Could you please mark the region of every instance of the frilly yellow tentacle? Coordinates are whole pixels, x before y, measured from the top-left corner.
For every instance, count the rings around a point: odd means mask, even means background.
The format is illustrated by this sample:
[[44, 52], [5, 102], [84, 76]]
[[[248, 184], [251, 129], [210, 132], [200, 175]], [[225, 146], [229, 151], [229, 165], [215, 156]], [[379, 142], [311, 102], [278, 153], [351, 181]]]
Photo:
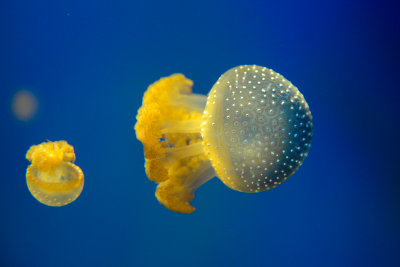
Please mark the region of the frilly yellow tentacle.
[[[157, 188], [156, 195], [157, 199], [168, 208], [175, 211], [183, 213], [190, 213], [194, 211], [194, 207], [190, 205], [190, 201], [193, 200], [195, 187], [190, 185], [194, 183], [191, 178], [199, 168], [185, 166], [190, 160], [195, 158], [195, 161], [200, 161], [200, 156], [204, 151], [192, 145], [202, 141], [200, 133], [188, 128], [188, 132], [184, 132], [174, 133], [170, 131], [166, 131], [165, 127], [173, 127], [176, 122], [188, 121], [201, 119], [202, 113], [195, 110], [190, 110], [190, 102], [192, 81], [188, 80], [181, 74], [174, 74], [169, 77], [163, 78], [151, 85], [145, 93], [143, 99], [143, 104], [138, 113], [135, 128], [137, 138], [141, 141], [144, 147], [146, 173], [149, 179], [159, 184]], [[190, 149], [183, 149], [186, 147]]]
[[73, 147], [69, 145], [66, 141], [57, 141], [55, 142], [44, 142], [38, 145], [31, 146], [26, 155], [27, 159], [32, 162], [32, 165], [37, 167], [41, 171], [53, 171], [63, 162], [75, 162], [75, 155]]

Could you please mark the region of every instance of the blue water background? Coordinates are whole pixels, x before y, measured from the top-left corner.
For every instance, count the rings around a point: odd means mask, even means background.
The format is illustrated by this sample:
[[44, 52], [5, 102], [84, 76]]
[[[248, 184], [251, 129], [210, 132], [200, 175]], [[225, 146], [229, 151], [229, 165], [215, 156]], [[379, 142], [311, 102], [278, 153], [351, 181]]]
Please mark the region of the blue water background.
[[[31, 1], [0, 1], [0, 266], [319, 266], [399, 266], [400, 234], [399, 123], [400, 33], [399, 10], [394, 1], [215, 1]], [[194, 81], [194, 92], [206, 94], [221, 74], [230, 68], [241, 64], [257, 64], [271, 68], [281, 73], [300, 89], [310, 106], [314, 123], [314, 137], [309, 156], [296, 174], [278, 188], [260, 194], [245, 194], [231, 190], [215, 178], [198, 189], [193, 203], [197, 210], [191, 215], [177, 214], [160, 205], [154, 197], [155, 185], [145, 177], [142, 147], [133, 130], [136, 114], [147, 86], [161, 77], [180, 72]], [[76, 202], [62, 208], [53, 208], [40, 204], [30, 195], [25, 182], [25, 173], [28, 163], [24, 156], [29, 146], [47, 140], [68, 140], [75, 148], [78, 164], [85, 173], [85, 188]], [[36, 95], [39, 103], [38, 113], [29, 123], [16, 120], [10, 108], [12, 95], [20, 89], [28, 89]]]

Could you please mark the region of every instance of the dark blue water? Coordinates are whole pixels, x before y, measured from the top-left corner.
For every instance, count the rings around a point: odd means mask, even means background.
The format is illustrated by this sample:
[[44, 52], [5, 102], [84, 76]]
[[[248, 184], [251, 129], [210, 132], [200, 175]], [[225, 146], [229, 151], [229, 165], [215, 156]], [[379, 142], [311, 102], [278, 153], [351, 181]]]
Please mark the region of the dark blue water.
[[[0, 1], [0, 261], [1, 266], [380, 266], [399, 266], [400, 211], [398, 162], [399, 138], [398, 94], [400, 31], [397, 7], [389, 1], [374, 2], [364, 1], [154, 1], [15, 1]], [[155, 184], [146, 178], [142, 148], [133, 131], [136, 113], [147, 85], [162, 77], [179, 71], [194, 80], [194, 92], [206, 94], [220, 75], [230, 68], [241, 64], [255, 64], [271, 68], [283, 74], [303, 93], [312, 111], [314, 126], [314, 138], [308, 158], [293, 177], [273, 190], [257, 194], [245, 194], [230, 190], [215, 178], [200, 188], [193, 203], [197, 209], [193, 214], [183, 215], [171, 212], [157, 202], [154, 196]], [[24, 157], [29, 146], [47, 140], [66, 140], [75, 147], [77, 163], [85, 173], [85, 186], [81, 196], [69, 206], [53, 208], [40, 204], [30, 194], [24, 180], [28, 162]], [[11, 110], [11, 98], [20, 89], [31, 90], [37, 97], [39, 108], [35, 117], [27, 122], [17, 121]]]

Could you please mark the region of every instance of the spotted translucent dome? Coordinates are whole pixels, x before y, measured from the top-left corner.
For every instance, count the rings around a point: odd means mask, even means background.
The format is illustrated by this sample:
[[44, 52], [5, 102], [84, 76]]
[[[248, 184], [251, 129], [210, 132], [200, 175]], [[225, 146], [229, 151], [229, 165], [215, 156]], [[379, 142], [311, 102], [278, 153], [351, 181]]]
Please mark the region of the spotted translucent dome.
[[253, 66], [241, 66], [229, 70], [221, 76], [210, 92], [208, 101], [204, 112], [203, 119], [202, 133], [205, 149], [219, 178], [228, 186], [233, 189], [244, 192], [255, 192], [264, 191], [275, 187], [284, 181], [296, 171], [306, 157], [311, 144], [313, 126], [311, 113], [305, 99], [298, 89], [281, 75], [265, 67]]
[[313, 126], [310, 110], [301, 92], [282, 76], [265, 67], [244, 65], [231, 69], [222, 75], [207, 96], [192, 93], [193, 82], [181, 74], [176, 74], [163, 78], [149, 86], [143, 97], [143, 103], [138, 112], [135, 128], [137, 138], [143, 143], [146, 173], [149, 179], [157, 183], [156, 198], [169, 209], [183, 213], [191, 213], [195, 209], [191, 204], [196, 189], [215, 176], [230, 188], [244, 192], [258, 192], [267, 190], [277, 186], [293, 174], [299, 167], [307, 155], [311, 142]]

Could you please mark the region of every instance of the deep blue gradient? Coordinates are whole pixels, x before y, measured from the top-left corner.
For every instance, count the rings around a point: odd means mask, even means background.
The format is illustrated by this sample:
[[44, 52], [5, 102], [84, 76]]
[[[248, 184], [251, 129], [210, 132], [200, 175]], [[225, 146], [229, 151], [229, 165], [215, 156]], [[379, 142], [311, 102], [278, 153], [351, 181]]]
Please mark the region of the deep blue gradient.
[[[16, 0], [0, 2], [0, 253], [0, 266], [338, 266], [399, 266], [400, 236], [399, 121], [400, 35], [399, 8], [388, 1], [215, 1], [31, 1]], [[180, 72], [194, 81], [194, 92], [206, 94], [221, 74], [233, 66], [255, 64], [269, 67], [282, 74], [303, 93], [311, 109], [314, 125], [314, 137], [309, 156], [296, 174], [276, 189], [258, 194], [247, 194], [230, 190], [216, 178], [199, 188], [193, 203], [197, 210], [191, 215], [177, 214], [160, 205], [154, 197], [155, 185], [145, 177], [142, 145], [136, 138], [133, 129], [136, 114], [147, 86], [161, 77]], [[25, 182], [26, 152], [29, 147], [47, 140], [66, 140], [75, 147], [77, 162], [85, 174], [85, 186], [81, 196], [70, 205], [55, 209], [41, 204], [30, 195]], [[27, 123], [14, 119], [10, 106], [13, 94], [23, 88], [31, 90], [38, 98], [39, 110], [35, 118]]]

